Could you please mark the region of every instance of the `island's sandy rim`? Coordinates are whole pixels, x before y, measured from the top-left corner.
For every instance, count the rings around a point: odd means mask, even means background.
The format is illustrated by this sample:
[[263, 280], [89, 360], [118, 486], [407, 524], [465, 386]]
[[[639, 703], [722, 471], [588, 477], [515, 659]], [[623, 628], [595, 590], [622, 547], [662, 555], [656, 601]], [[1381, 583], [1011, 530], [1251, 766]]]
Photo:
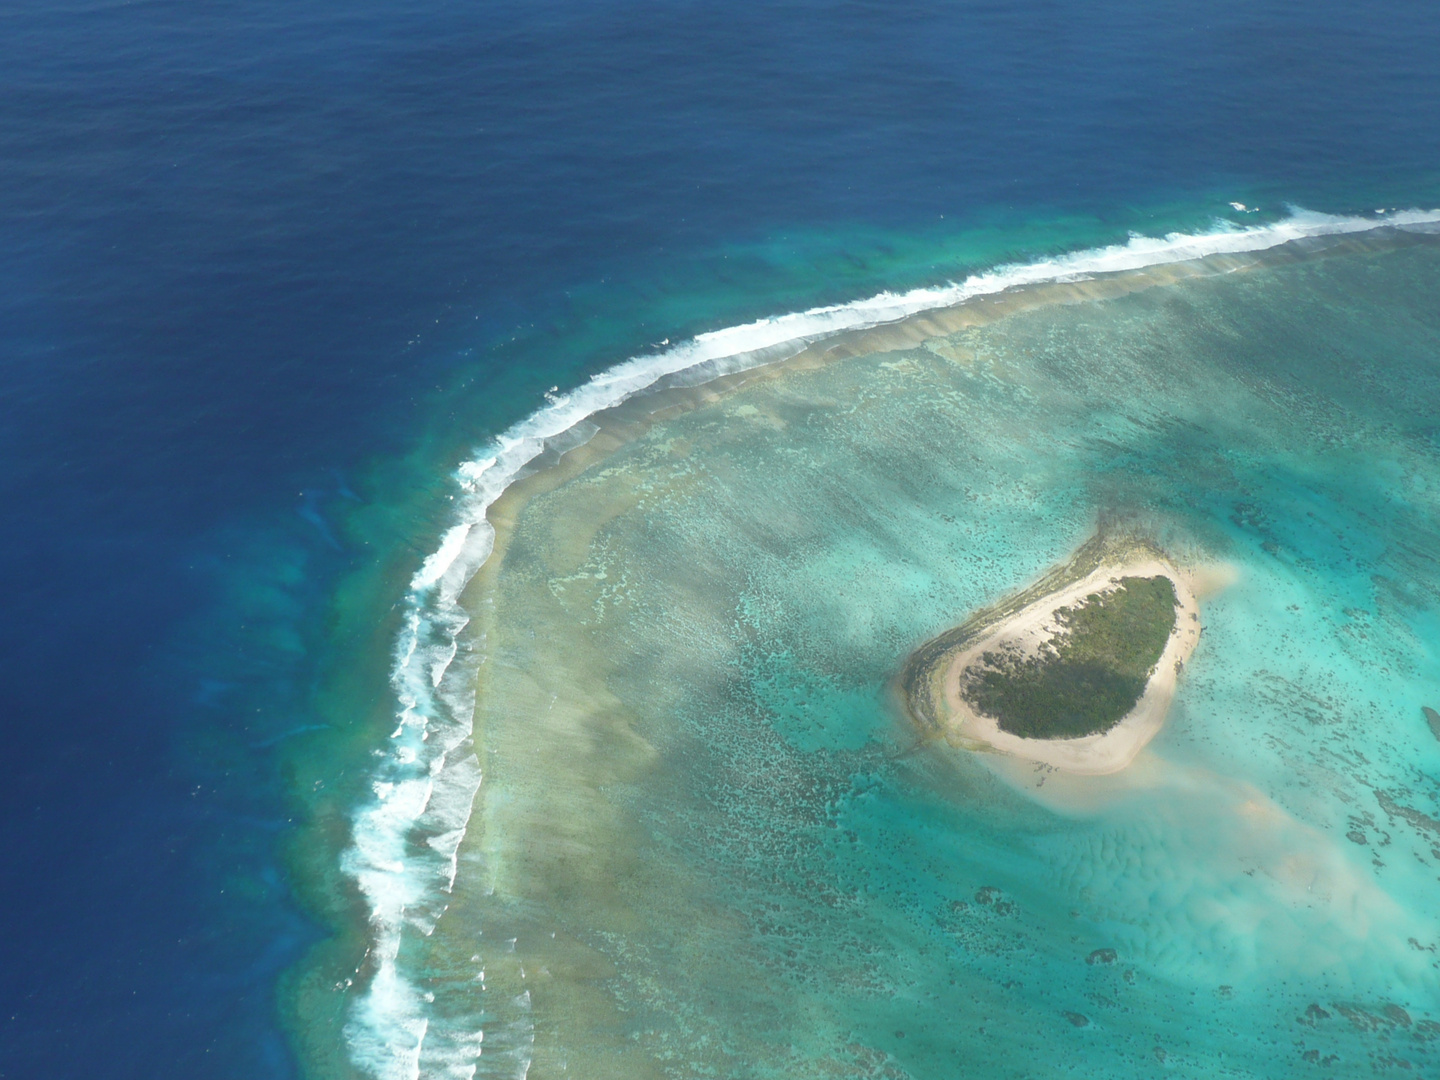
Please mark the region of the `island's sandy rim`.
[[[900, 685], [910, 711], [916, 719], [955, 746], [970, 750], [999, 752], [1073, 774], [1101, 775], [1122, 771], [1161, 729], [1175, 692], [1178, 678], [1200, 638], [1201, 625], [1194, 581], [1155, 546], [1145, 541], [1096, 537], [1065, 564], [1016, 597], [982, 613], [917, 650], [908, 663]], [[1116, 725], [1101, 733], [1070, 739], [1031, 739], [1002, 731], [996, 719], [979, 713], [962, 697], [962, 674], [984, 651], [1010, 643], [1029, 653], [1051, 636], [1056, 610], [1114, 586], [1121, 577], [1165, 577], [1172, 582], [1177, 600], [1175, 627], [1140, 700]]]

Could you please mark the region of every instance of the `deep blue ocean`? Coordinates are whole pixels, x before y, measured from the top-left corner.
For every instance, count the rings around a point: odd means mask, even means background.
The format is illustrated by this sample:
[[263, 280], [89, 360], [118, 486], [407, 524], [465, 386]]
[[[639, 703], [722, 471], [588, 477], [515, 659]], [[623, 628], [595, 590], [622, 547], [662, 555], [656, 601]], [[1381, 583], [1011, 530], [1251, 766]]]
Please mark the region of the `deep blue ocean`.
[[310, 729], [337, 723], [316, 697], [357, 646], [334, 632], [346, 587], [386, 611], [444, 526], [442, 479], [466, 451], [561, 390], [647, 346], [770, 314], [936, 282], [999, 261], [1206, 224], [1235, 200], [1278, 215], [1288, 203], [1334, 213], [1440, 202], [1440, 9], [1429, 3], [1013, 3], [391, 2], [13, 0], [0, 7], [0, 566], [6, 609], [0, 658], [6, 762], [0, 822], [0, 1078], [300, 1076], [281, 1010], [282, 977], [330, 928], [295, 888], [309, 810], [288, 749]]

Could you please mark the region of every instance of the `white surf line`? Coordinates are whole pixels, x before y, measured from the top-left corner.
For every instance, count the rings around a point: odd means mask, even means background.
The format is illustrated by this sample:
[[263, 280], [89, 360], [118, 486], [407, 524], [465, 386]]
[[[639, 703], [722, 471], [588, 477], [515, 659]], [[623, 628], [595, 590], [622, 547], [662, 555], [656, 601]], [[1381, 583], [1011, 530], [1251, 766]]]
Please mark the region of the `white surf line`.
[[[788, 358], [812, 342], [843, 331], [863, 329], [1025, 285], [1085, 279], [1096, 275], [1195, 260], [1209, 255], [1263, 251], [1302, 238], [1440, 225], [1440, 210], [1405, 210], [1374, 217], [1333, 216], [1296, 209], [1280, 222], [1242, 227], [1222, 219], [1211, 233], [1132, 236], [1127, 242], [994, 269], [950, 283], [785, 314], [699, 335], [662, 352], [630, 358], [564, 394], [547, 394], [547, 403], [458, 467], [455, 521], [415, 574], [403, 603], [406, 617], [394, 651], [391, 681], [399, 707], [389, 750], [378, 750], [372, 800], [355, 812], [352, 844], [342, 857], [342, 870], [354, 880], [369, 906], [371, 980], [352, 1007], [345, 1034], [353, 1063], [378, 1080], [491, 1075], [482, 1050], [482, 1032], [452, 1034], [445, 1042], [473, 1045], [475, 1056], [426, 1051], [427, 995], [402, 973], [397, 957], [407, 930], [429, 936], [442, 914], [455, 879], [458, 854], [482, 776], [471, 740], [478, 659], [460, 639], [469, 619], [457, 599], [493, 550], [495, 534], [485, 515], [496, 500], [547, 448], [571, 439], [592, 416], [671, 379], [693, 384]], [[504, 1058], [503, 1074], [524, 1077], [529, 1054]]]

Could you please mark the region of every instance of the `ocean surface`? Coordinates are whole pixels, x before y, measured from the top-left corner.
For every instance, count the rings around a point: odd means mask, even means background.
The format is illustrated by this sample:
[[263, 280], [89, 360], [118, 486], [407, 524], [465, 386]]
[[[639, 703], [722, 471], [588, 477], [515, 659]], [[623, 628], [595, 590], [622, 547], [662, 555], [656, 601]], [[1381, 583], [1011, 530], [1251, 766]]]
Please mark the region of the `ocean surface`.
[[[14, 2], [0, 8], [0, 461], [5, 781], [0, 787], [0, 1077], [902, 1077], [1428, 1075], [1440, 1067], [1440, 746], [1420, 711], [1440, 699], [1440, 14], [1424, 3], [1008, 4]], [[1134, 770], [1091, 786], [1005, 769], [918, 738], [895, 704], [890, 681], [913, 646], [1046, 570], [1111, 520], [1142, 528], [1228, 584], [1202, 602], [1206, 629], [1165, 730]]]

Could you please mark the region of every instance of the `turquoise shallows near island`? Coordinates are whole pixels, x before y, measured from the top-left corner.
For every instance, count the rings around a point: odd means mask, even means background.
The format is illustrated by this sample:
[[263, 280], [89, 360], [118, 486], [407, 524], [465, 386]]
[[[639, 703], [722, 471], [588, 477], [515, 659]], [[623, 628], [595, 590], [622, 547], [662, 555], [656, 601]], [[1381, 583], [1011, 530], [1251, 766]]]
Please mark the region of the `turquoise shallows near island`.
[[[349, 954], [334, 949], [299, 987], [296, 1014], [344, 1023], [347, 1071], [376, 1076], [801, 1077], [1105, 1076], [1309, 1076], [1325, 1062], [1354, 1074], [1401, 1060], [1422, 1074], [1440, 1064], [1438, 745], [1422, 708], [1440, 699], [1440, 458], [1434, 417], [1440, 397], [1440, 245], [1433, 213], [1321, 219], [1132, 244], [998, 272], [949, 288], [738, 327], [620, 367], [552, 403], [457, 473], [458, 517], [414, 577], [392, 678], [404, 705], [340, 863], [366, 915]], [[1093, 660], [1106, 633], [1127, 640], [1105, 677], [1130, 681], [1060, 739], [1004, 730], [1007, 702], [945, 665], [956, 649], [992, 641], [1037, 604], [1056, 659]], [[948, 726], [946, 681], [1003, 735], [1056, 747], [1120, 733], [1164, 680], [1164, 704], [1115, 769], [1018, 753]], [[1100, 617], [1126, 610], [1123, 633]]]

